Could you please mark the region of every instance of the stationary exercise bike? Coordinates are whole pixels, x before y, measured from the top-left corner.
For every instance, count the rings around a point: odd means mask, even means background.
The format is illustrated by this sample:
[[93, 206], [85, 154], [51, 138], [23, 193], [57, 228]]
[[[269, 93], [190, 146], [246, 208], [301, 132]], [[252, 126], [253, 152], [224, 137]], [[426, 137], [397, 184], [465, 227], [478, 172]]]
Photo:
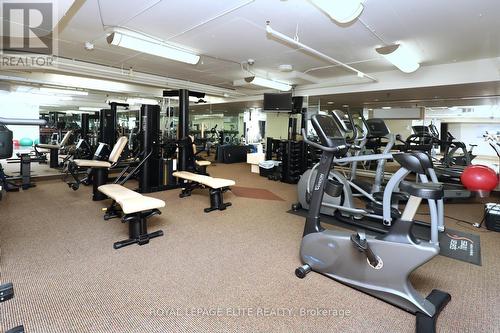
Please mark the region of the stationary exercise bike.
[[[438, 314], [451, 298], [449, 294], [435, 289], [424, 299], [414, 288], [409, 280], [409, 275], [417, 268], [427, 262], [439, 253], [439, 244], [416, 239], [411, 232], [414, 217], [422, 200], [427, 198], [429, 205], [436, 205], [436, 200], [443, 198], [443, 188], [441, 184], [400, 182], [400, 189], [411, 196], [400, 219], [395, 220], [389, 232], [385, 236], [373, 237], [367, 236], [363, 230], [353, 233], [323, 229], [320, 222], [320, 210], [324, 191], [335, 197], [341, 194], [343, 185], [337, 181], [328, 177], [334, 157], [342, 156], [347, 148], [346, 142], [338, 125], [331, 116], [321, 115], [314, 115], [311, 120], [312, 124], [318, 135], [321, 144], [309, 141], [304, 130], [302, 134], [306, 143], [323, 151], [314, 184], [309, 212], [306, 219], [300, 253], [303, 265], [296, 269], [296, 276], [303, 279], [311, 270], [323, 274], [347, 285], [369, 294], [417, 315], [417, 332], [433, 332]], [[426, 172], [421, 159], [425, 158], [425, 154], [402, 153], [392, 155], [403, 169], [422, 174]], [[431, 224], [437, 224], [436, 218], [432, 218]]]

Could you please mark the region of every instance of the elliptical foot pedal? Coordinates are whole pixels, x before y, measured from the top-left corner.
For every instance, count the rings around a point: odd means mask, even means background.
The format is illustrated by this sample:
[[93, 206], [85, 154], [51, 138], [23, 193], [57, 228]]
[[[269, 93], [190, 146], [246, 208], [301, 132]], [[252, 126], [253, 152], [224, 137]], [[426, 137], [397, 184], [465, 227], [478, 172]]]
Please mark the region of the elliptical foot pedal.
[[0, 303], [12, 299], [14, 296], [14, 292], [13, 285], [12, 283], [8, 283], [6, 284], [0, 285]]
[[425, 298], [430, 302], [435, 305], [436, 311], [433, 317], [430, 317], [420, 312], [416, 314], [416, 332], [419, 333], [423, 332], [427, 333], [431, 333], [436, 332], [436, 325], [437, 319], [440, 313], [451, 299], [451, 295], [445, 292], [435, 289]]
[[5, 332], [6, 333], [24, 333], [26, 332], [24, 326], [22, 325], [15, 327]]

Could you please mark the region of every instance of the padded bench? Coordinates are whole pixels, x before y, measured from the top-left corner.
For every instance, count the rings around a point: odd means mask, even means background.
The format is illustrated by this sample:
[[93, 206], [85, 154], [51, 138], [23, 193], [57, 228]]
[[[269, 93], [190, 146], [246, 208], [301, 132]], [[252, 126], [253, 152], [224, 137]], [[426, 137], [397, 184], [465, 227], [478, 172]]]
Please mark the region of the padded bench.
[[209, 188], [210, 200], [210, 207], [203, 210], [207, 213], [216, 210], [225, 210], [228, 206], [232, 206], [230, 202], [226, 203], [223, 202], [223, 193], [230, 189], [228, 188], [236, 183], [232, 180], [217, 178], [185, 171], [175, 171], [172, 176], [185, 180], [184, 187], [180, 195], [181, 198], [191, 195], [192, 190], [199, 188]]
[[122, 136], [118, 139], [111, 152], [107, 161], [98, 160], [94, 160], [75, 159], [68, 165], [68, 169], [75, 180], [75, 182], [71, 182], [67, 184], [74, 190], [78, 190], [80, 183], [78, 172], [79, 168], [91, 168], [93, 189], [92, 200], [97, 201], [104, 200], [105, 198], [98, 189], [101, 185], [106, 184], [108, 179], [109, 171], [112, 167], [116, 166], [120, 159], [122, 153], [126, 146], [128, 141], [127, 137]]
[[144, 245], [148, 243], [150, 239], [161, 236], [163, 236], [163, 231], [159, 230], [152, 233], [147, 233], [147, 219], [153, 216], [161, 214], [159, 208], [165, 207], [165, 202], [158, 199], [144, 196], [121, 185], [115, 184], [108, 184], [97, 187], [99, 191], [114, 201], [107, 209], [103, 220], [108, 220], [113, 218], [120, 217], [123, 223], [129, 222], [129, 239], [113, 243], [113, 248], [118, 249], [133, 244]]
[[37, 148], [48, 149], [50, 152], [50, 162], [49, 166], [52, 168], [58, 168], [59, 166], [59, 150], [64, 149], [65, 147], [69, 142], [69, 140], [73, 133], [73, 131], [68, 131], [63, 138], [59, 144], [37, 144], [34, 146], [35, 150], [39, 156], [42, 153], [37, 150]]

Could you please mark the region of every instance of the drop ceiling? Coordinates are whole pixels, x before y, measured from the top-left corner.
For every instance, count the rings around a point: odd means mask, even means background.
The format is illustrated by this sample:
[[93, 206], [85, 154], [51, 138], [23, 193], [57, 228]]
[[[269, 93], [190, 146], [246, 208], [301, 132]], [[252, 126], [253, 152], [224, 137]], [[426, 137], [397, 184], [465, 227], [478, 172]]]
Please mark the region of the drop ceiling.
[[[200, 0], [134, 0], [108, 1], [87, 0], [63, 28], [59, 35], [59, 55], [63, 57], [165, 76], [224, 87], [233, 88], [232, 81], [250, 75], [241, 69], [241, 64], [251, 58], [255, 60], [253, 72], [299, 85], [305, 82], [278, 71], [279, 64], [292, 64], [295, 71], [304, 72], [320, 80], [350, 74], [337, 66], [325, 68], [331, 64], [268, 37], [265, 32], [266, 21], [270, 20], [273, 28], [289, 36], [298, 36], [301, 42], [367, 73], [394, 70], [393, 66], [380, 57], [375, 50], [376, 46], [401, 41], [414, 51], [424, 66], [495, 57], [500, 56], [500, 0], [471, 0], [420, 0], [416, 1], [386, 0], [367, 0], [361, 18], [351, 24], [339, 26], [306, 0], [257, 0], [253, 1], [239, 0], [204, 1]], [[111, 26], [120, 26], [139, 31], [173, 43], [177, 43], [202, 55], [200, 63], [194, 66], [180, 63], [108, 45], [105, 40], [106, 28]], [[95, 45], [94, 51], [86, 51], [83, 46], [85, 41], [92, 41]], [[238, 6], [242, 7], [225, 15], [219, 15]]]

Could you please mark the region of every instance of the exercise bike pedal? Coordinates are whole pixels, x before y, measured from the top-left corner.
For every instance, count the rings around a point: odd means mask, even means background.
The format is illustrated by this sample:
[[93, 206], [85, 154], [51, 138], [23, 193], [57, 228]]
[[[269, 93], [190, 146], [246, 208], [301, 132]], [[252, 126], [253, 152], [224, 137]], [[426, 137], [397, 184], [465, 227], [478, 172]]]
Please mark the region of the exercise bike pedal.
[[350, 238], [354, 246], [361, 252], [365, 253], [366, 256], [370, 265], [373, 267], [378, 269], [380, 263], [380, 259], [376, 256], [370, 248], [366, 238], [361, 238], [359, 234], [353, 234]]
[[308, 264], [305, 264], [299, 267], [295, 270], [295, 274], [298, 278], [302, 279], [305, 278], [308, 273], [311, 272], [312, 269], [311, 268]]
[[361, 239], [359, 235], [357, 234], [352, 234], [350, 240], [351, 238], [351, 241], [354, 245], [359, 251], [364, 252], [368, 250], [368, 244], [366, 239]]

